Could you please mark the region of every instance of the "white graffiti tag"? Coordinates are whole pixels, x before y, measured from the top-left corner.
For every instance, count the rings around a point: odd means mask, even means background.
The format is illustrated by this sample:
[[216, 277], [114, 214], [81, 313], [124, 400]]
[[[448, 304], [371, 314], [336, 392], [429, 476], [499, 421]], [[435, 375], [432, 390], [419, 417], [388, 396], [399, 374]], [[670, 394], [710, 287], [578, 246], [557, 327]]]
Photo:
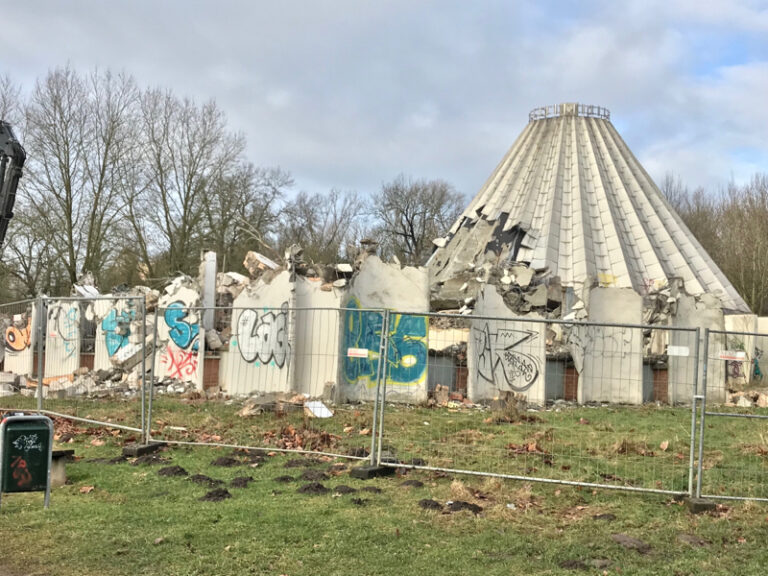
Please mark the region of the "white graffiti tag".
[[259, 362], [266, 364], [272, 362], [282, 369], [290, 355], [290, 344], [288, 340], [287, 326], [288, 320], [288, 303], [284, 302], [278, 313], [270, 311], [260, 315], [258, 311], [252, 309], [244, 310], [238, 320], [238, 340], [239, 348], [242, 358], [248, 363]]
[[33, 450], [42, 451], [42, 445], [38, 438], [38, 434], [32, 434], [30, 435], [23, 435], [18, 437], [13, 441], [13, 445], [16, 449], [21, 451], [28, 452]]

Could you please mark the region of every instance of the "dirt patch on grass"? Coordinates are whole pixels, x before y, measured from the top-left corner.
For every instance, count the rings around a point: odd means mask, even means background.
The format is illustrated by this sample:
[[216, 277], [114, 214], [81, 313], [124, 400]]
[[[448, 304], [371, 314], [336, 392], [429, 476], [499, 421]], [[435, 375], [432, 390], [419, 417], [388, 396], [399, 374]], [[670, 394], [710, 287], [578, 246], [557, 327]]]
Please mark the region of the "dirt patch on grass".
[[625, 548], [635, 550], [642, 554], [646, 554], [650, 552], [651, 548], [648, 544], [636, 538], [623, 534], [611, 534], [611, 539]]
[[372, 486], [366, 486], [362, 488], [359, 490], [370, 493], [378, 494], [382, 493], [382, 489], [378, 487]]
[[300, 479], [306, 481], [313, 482], [328, 480], [329, 478], [328, 474], [320, 470], [308, 469], [303, 472], [300, 476]]
[[241, 488], [246, 488], [250, 482], [254, 482], [254, 478], [250, 476], [241, 476], [233, 479], [230, 483], [230, 487]]
[[233, 496], [224, 488], [218, 488], [208, 492], [206, 495], [200, 498], [200, 501], [213, 502], [220, 502]]
[[452, 513], [459, 512], [463, 510], [467, 510], [471, 512], [476, 515], [483, 511], [483, 508], [478, 505], [469, 502], [463, 501], [454, 501], [447, 503], [445, 511]]
[[187, 476], [188, 472], [180, 466], [171, 466], [162, 468], [158, 471], [158, 475], [165, 477], [172, 477]]
[[303, 486], [298, 489], [298, 493], [314, 495], [325, 494], [329, 492], [329, 489], [322, 484], [318, 482], [312, 482]]
[[276, 482], [283, 483], [288, 483], [293, 482], [297, 479], [295, 477], [288, 475], [282, 475], [284, 476], [279, 476], [272, 479]]
[[401, 483], [400, 485], [404, 487], [407, 487], [420, 488], [424, 486], [424, 483], [418, 480], [412, 479], [411, 480], [407, 480]]
[[211, 462], [211, 466], [226, 467], [234, 467], [242, 465], [244, 463], [240, 460], [235, 458], [229, 457], [219, 457]]
[[337, 485], [333, 490], [335, 493], [340, 494], [348, 494], [357, 492], [358, 491], [354, 488], [344, 485]]
[[436, 501], [431, 499], [423, 499], [418, 502], [418, 505], [425, 510], [442, 511], [443, 509], [443, 505]]
[[189, 476], [188, 480], [193, 482], [199, 484], [211, 487], [219, 486], [219, 485], [223, 484], [223, 481], [211, 478], [211, 477], [201, 474], [193, 474], [195, 475]]
[[350, 501], [357, 506], [365, 506], [368, 504], [368, 500], [367, 500], [360, 498], [352, 498]]

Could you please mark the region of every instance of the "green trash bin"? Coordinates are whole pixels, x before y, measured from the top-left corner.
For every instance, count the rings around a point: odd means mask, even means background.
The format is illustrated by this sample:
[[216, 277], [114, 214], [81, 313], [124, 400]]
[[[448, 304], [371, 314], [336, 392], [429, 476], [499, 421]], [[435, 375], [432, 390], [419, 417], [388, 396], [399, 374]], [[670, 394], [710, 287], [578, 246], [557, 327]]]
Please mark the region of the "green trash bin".
[[48, 417], [37, 415], [13, 415], [4, 417], [0, 423], [0, 497], [5, 493], [40, 491], [45, 491], [44, 506], [48, 508], [50, 499], [50, 480], [53, 440], [53, 423]]

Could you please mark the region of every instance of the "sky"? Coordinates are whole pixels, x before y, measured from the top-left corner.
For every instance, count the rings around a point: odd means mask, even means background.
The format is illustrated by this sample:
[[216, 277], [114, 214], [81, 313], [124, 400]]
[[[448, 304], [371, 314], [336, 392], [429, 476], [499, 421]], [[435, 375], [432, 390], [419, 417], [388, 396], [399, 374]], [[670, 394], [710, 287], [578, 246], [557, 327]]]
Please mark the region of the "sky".
[[469, 197], [477, 192], [527, 123], [530, 109], [566, 101], [606, 106], [618, 131], [657, 183], [670, 172], [691, 188], [702, 186], [711, 190], [748, 181], [755, 172], [768, 172], [768, 1], [729, 0], [527, 1], [501, 0], [219, 0], [215, 1], [159, 0], [36, 0], [32, 2], [1, 0], [0, 70], [27, 91], [52, 68], [69, 65], [81, 72], [106, 69], [131, 73], [140, 85], [165, 88], [200, 102], [212, 99], [226, 112], [230, 129], [246, 135], [248, 159], [258, 166], [278, 166], [292, 174], [298, 191], [321, 192], [334, 188], [371, 194], [401, 173], [414, 178], [443, 178]]

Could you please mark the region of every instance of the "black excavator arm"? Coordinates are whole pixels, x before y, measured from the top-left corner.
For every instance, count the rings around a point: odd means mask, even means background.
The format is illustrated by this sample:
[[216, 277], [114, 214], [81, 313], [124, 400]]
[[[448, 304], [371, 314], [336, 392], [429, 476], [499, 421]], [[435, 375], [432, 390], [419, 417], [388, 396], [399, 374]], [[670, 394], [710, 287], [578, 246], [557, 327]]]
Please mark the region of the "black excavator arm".
[[3, 246], [5, 239], [9, 222], [13, 215], [13, 207], [15, 202], [17, 186], [22, 174], [22, 169], [27, 156], [24, 149], [15, 137], [10, 125], [0, 119], [0, 249]]

